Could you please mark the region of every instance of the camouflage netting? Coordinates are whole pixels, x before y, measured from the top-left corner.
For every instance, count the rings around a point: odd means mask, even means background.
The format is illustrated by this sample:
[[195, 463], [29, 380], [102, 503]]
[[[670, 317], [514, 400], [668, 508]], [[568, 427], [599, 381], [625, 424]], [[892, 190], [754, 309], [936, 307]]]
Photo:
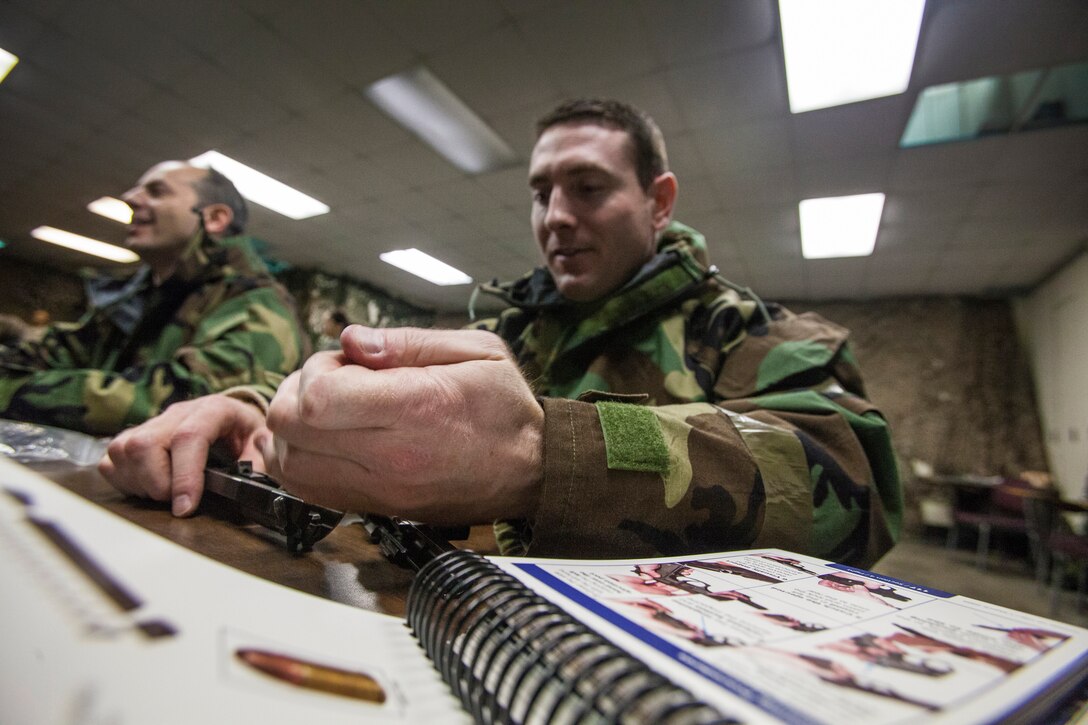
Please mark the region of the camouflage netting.
[[49, 312], [53, 321], [73, 321], [79, 318], [84, 309], [84, 295], [82, 283], [77, 275], [62, 273], [45, 266], [5, 257], [0, 263], [0, 313], [15, 315], [28, 322], [34, 310], [43, 309]]
[[290, 269], [279, 274], [280, 280], [295, 297], [304, 330], [309, 331], [315, 344], [320, 334], [323, 314], [327, 311], [338, 308], [344, 311], [350, 322], [364, 324], [376, 327], [396, 327], [401, 326], [432, 327], [436, 318], [434, 312], [396, 298], [381, 290], [345, 276], [335, 276], [318, 270]]

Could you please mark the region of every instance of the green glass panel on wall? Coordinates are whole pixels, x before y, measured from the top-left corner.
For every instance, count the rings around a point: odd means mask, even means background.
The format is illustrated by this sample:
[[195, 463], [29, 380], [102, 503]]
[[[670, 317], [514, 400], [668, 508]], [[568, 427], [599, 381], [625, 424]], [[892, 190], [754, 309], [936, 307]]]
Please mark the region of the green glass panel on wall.
[[981, 138], [992, 135], [1013, 133], [1088, 122], [1088, 61], [1050, 68], [1027, 70], [1008, 75], [987, 77], [929, 87], [920, 93], [900, 142], [900, 147], [906, 148], [924, 145]]

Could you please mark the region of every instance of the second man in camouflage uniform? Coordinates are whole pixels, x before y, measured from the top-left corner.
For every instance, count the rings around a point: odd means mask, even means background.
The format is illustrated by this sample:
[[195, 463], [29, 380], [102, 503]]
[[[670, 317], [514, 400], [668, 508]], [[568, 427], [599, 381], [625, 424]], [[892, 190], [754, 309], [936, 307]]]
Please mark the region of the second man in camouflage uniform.
[[152, 167], [124, 197], [133, 210], [125, 245], [140, 255], [143, 263], [135, 273], [124, 277], [104, 276], [86, 280], [90, 311], [77, 323], [59, 323], [48, 330], [41, 341], [4, 350], [0, 356], [0, 417], [53, 425], [97, 435], [111, 435], [156, 415], [172, 403], [239, 386], [251, 386], [270, 398], [283, 379], [300, 365], [305, 345], [290, 296], [272, 277], [247, 238], [240, 236], [246, 221], [246, 204], [231, 182], [219, 173], [172, 160]]

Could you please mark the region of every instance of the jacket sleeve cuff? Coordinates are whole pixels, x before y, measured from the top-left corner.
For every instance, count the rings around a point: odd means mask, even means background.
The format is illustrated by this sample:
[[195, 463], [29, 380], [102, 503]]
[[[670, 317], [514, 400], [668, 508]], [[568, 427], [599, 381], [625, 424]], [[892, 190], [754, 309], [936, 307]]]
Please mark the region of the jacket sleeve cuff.
[[237, 386], [221, 391], [221, 394], [251, 404], [259, 408], [263, 415], [267, 416], [270, 400], [273, 394], [261, 388], [253, 386]]
[[558, 398], [541, 398], [545, 416], [544, 459], [544, 474], [539, 504], [531, 525], [532, 539], [528, 552], [541, 548], [553, 555], [558, 549], [568, 549], [560, 542], [583, 528], [577, 524], [581, 514], [587, 513], [583, 507], [591, 504], [585, 500], [606, 475], [604, 440], [595, 406], [590, 403]]

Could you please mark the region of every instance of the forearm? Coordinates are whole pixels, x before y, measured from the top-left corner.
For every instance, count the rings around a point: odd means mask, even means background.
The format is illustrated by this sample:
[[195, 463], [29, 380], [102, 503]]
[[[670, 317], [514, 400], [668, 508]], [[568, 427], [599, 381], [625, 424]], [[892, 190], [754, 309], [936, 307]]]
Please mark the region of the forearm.
[[[759, 531], [762, 515], [762, 490], [754, 461], [729, 421], [711, 405], [695, 404], [644, 409], [655, 416], [668, 452], [665, 462], [623, 460], [631, 457], [613, 450], [612, 465], [597, 405], [560, 399], [545, 399], [545, 445], [544, 478], [539, 507], [532, 519], [532, 538], [528, 552], [533, 555], [601, 558], [685, 554], [740, 548], [750, 545]], [[630, 470], [633, 466], [651, 470]]]
[[[880, 417], [854, 419], [834, 405], [802, 412], [764, 410], [750, 400], [737, 405], [751, 414], [742, 415], [707, 404], [649, 407], [667, 449], [667, 460], [656, 465], [652, 459], [634, 465], [655, 470], [625, 470], [625, 455], [611, 455], [597, 406], [589, 403], [553, 399], [545, 401], [545, 472], [540, 504], [532, 520], [528, 554], [545, 556], [608, 557], [685, 554], [764, 546], [771, 546], [863, 564], [871, 563], [891, 545], [898, 523], [898, 499], [881, 497], [899, 488], [894, 469], [884, 471], [891, 449]], [[872, 473], [870, 458], [878, 470]]]

